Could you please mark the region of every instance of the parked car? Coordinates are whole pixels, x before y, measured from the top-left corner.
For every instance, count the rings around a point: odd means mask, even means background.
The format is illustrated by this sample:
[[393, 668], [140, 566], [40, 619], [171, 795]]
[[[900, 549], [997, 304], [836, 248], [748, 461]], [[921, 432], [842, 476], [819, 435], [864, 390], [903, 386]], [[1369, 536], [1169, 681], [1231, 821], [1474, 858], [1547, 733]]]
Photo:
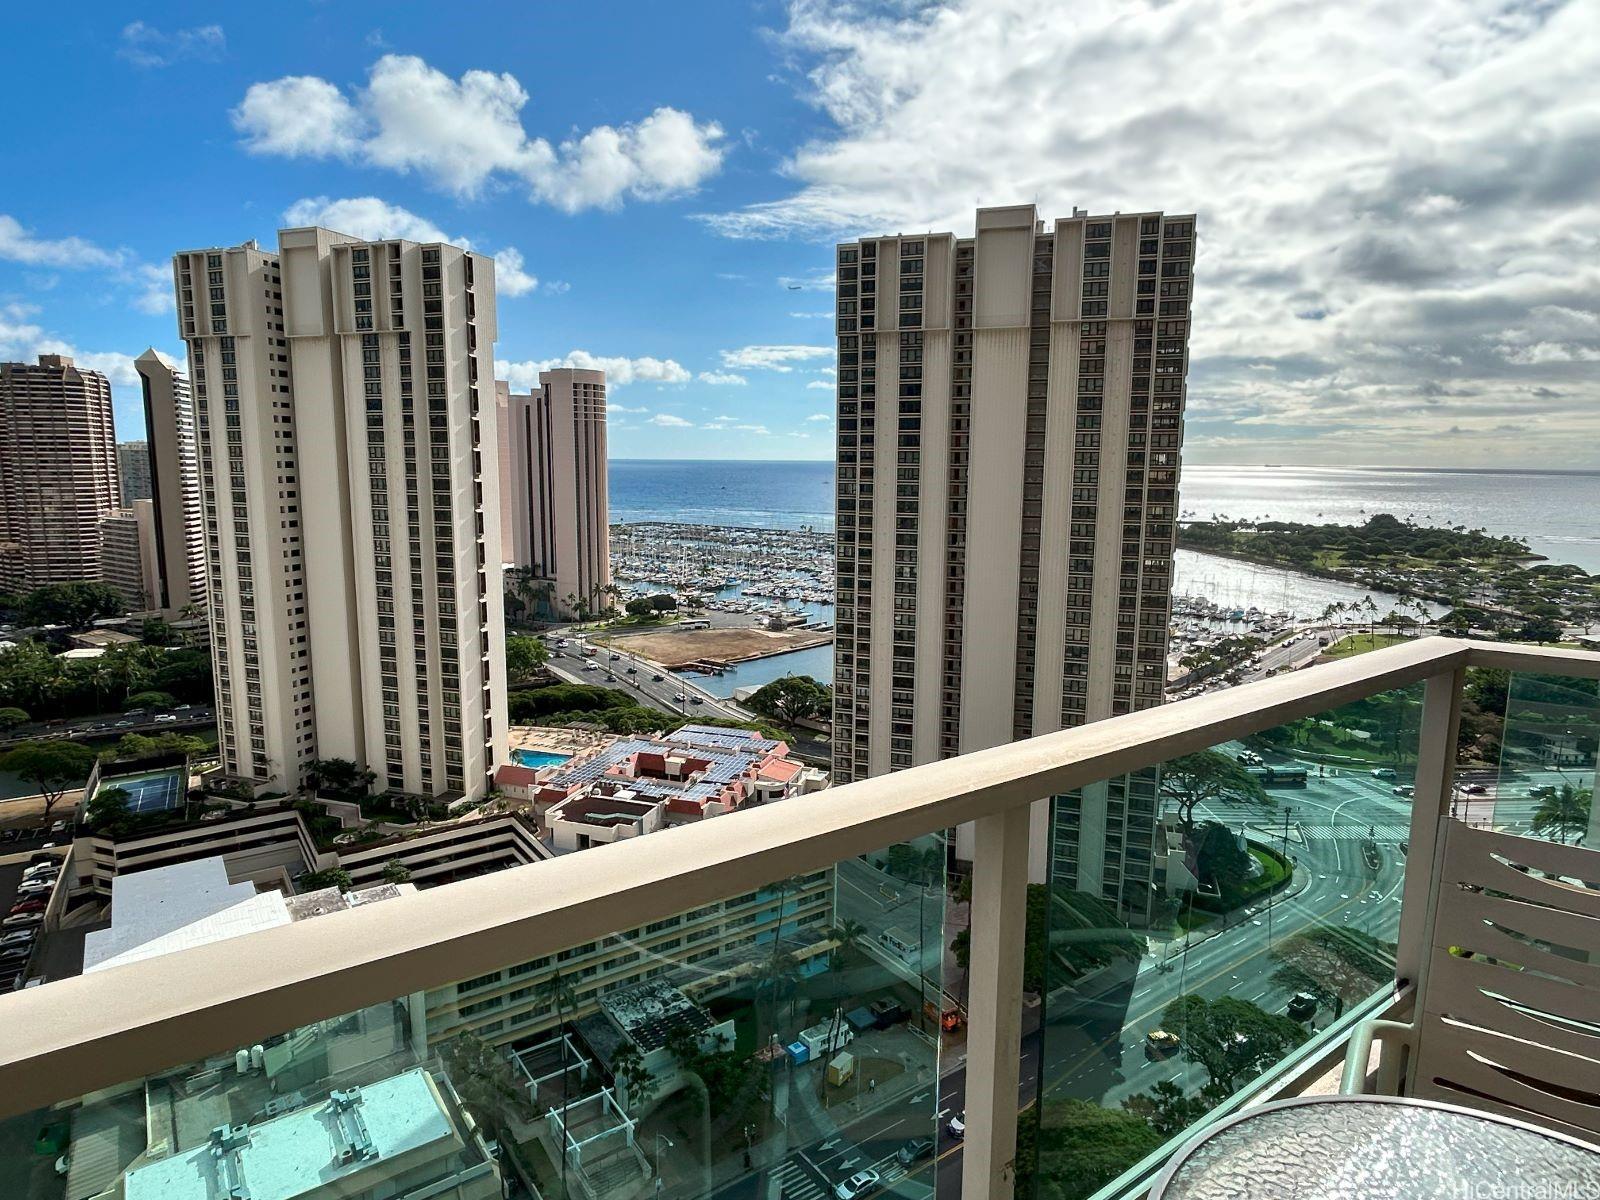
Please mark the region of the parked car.
[[17, 890], [20, 895], [40, 895], [49, 893], [53, 888], [54, 880], [38, 879], [25, 881], [19, 885]]
[[58, 863], [52, 860], [48, 862], [35, 863], [24, 870], [23, 875], [24, 880], [47, 876], [53, 876], [59, 873], [60, 868]]
[[1316, 1013], [1318, 1006], [1317, 997], [1307, 992], [1299, 992], [1290, 998], [1287, 1008], [1287, 1015], [1292, 1019], [1298, 1021], [1310, 1020]]
[[836, 1186], [835, 1193], [839, 1200], [854, 1200], [878, 1183], [880, 1176], [876, 1170], [869, 1168], [857, 1172], [842, 1181]]
[[30, 944], [0, 946], [0, 964], [20, 964], [30, 957], [32, 953], [32, 945]]
[[41, 924], [43, 920], [42, 912], [28, 912], [8, 916], [0, 921], [0, 928], [9, 929]]
[[24, 913], [42, 912], [47, 906], [47, 902], [42, 899], [34, 898], [20, 899], [11, 906], [8, 915], [16, 915]]
[[897, 1153], [897, 1158], [902, 1165], [909, 1166], [931, 1155], [936, 1147], [932, 1138], [916, 1138], [908, 1141], [900, 1147]]
[[33, 929], [17, 929], [0, 934], [0, 947], [5, 947], [30, 944], [34, 939], [37, 931]]

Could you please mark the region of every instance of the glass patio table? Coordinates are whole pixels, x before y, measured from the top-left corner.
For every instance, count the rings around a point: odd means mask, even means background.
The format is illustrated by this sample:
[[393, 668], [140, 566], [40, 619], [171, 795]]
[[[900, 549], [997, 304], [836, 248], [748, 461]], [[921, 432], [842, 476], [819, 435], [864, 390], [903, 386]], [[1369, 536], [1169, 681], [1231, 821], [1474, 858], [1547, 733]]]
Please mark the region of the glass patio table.
[[1150, 1200], [1290, 1200], [1444, 1200], [1508, 1200], [1512, 1197], [1600, 1197], [1600, 1149], [1568, 1136], [1504, 1117], [1431, 1101], [1371, 1096], [1330, 1096], [1273, 1102], [1221, 1121], [1182, 1148], [1155, 1182]]

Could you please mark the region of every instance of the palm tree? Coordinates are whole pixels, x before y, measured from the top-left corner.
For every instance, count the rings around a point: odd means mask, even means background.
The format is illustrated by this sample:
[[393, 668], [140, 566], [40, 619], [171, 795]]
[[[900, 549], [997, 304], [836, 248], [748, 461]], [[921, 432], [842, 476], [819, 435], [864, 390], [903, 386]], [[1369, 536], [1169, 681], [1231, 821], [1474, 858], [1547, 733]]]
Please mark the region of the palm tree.
[[559, 968], [539, 985], [538, 996], [540, 1001], [554, 1008], [557, 1015], [556, 1033], [561, 1043], [562, 1109], [563, 1144], [561, 1148], [562, 1196], [570, 1195], [567, 1186], [567, 1167], [570, 1156], [566, 1140], [569, 1136], [567, 1132], [568, 1105], [570, 1101], [568, 1072], [569, 1042], [565, 1031], [566, 1013], [576, 1005], [576, 997]]
[[1550, 790], [1541, 801], [1533, 816], [1532, 827], [1535, 833], [1565, 844], [1570, 839], [1575, 844], [1583, 840], [1589, 828], [1592, 810], [1593, 790], [1568, 783]]
[[830, 969], [837, 970], [842, 966], [844, 949], [868, 933], [867, 928], [862, 922], [851, 918], [845, 918], [824, 930], [828, 937], [838, 943], [830, 955]]
[[614, 1077], [624, 1088], [629, 1109], [636, 1119], [653, 1097], [656, 1084], [655, 1076], [645, 1064], [643, 1056], [636, 1045], [630, 1041], [625, 1041], [612, 1056], [611, 1068]]

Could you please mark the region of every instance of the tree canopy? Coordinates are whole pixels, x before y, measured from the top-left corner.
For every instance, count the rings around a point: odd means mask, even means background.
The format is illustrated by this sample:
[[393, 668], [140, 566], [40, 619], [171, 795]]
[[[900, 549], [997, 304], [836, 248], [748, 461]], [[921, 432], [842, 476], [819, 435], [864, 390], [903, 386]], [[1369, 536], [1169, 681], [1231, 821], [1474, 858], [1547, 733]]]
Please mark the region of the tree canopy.
[[93, 752], [87, 747], [69, 740], [25, 741], [0, 757], [0, 769], [17, 775], [38, 788], [44, 803], [44, 811], [46, 818], [68, 788], [83, 785], [95, 760]]
[[1181, 823], [1186, 833], [1194, 830], [1194, 814], [1198, 805], [1225, 798], [1268, 806], [1274, 803], [1257, 780], [1232, 758], [1218, 751], [1206, 750], [1172, 759], [1159, 768], [1159, 788], [1162, 795], [1174, 802]]
[[764, 685], [749, 698], [746, 705], [752, 710], [788, 724], [829, 710], [831, 703], [831, 689], [807, 675], [789, 675]]
[[507, 674], [511, 680], [524, 679], [532, 675], [547, 662], [550, 654], [549, 648], [543, 640], [537, 637], [522, 635], [510, 635], [505, 638]]
[[50, 584], [36, 589], [22, 599], [19, 614], [25, 625], [62, 625], [72, 629], [81, 629], [97, 618], [122, 614], [128, 607], [120, 592], [110, 586], [96, 582], [70, 582]]
[[1250, 1002], [1225, 995], [1212, 1001], [1192, 993], [1171, 1002], [1163, 1012], [1162, 1027], [1181, 1036], [1181, 1053], [1207, 1070], [1210, 1096], [1217, 1101], [1234, 1093], [1238, 1087], [1284, 1057], [1291, 1050], [1307, 1038], [1306, 1029], [1286, 1016], [1269, 1012]]

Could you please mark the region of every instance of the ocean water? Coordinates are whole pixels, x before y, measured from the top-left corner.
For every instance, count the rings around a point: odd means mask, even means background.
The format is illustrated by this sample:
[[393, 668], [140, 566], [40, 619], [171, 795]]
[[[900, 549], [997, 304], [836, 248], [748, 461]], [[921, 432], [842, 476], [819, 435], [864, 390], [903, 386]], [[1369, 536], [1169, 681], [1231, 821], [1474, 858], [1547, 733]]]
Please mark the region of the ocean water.
[[[1180, 489], [1180, 509], [1188, 517], [1209, 518], [1212, 514], [1309, 522], [1359, 523], [1379, 511], [1423, 522], [1486, 528], [1492, 533], [1526, 538], [1534, 550], [1556, 562], [1576, 564], [1591, 572], [1600, 572], [1600, 472], [1464, 470], [1338, 467], [1185, 466]], [[609, 465], [611, 514], [614, 521], [664, 520], [758, 527], [833, 529], [833, 462], [792, 462], [613, 460]]]
[[758, 528], [814, 528], [831, 532], [834, 526], [833, 461], [820, 462], [645, 460], [612, 460], [608, 462], [610, 519], [614, 522], [627, 523], [652, 520]]

